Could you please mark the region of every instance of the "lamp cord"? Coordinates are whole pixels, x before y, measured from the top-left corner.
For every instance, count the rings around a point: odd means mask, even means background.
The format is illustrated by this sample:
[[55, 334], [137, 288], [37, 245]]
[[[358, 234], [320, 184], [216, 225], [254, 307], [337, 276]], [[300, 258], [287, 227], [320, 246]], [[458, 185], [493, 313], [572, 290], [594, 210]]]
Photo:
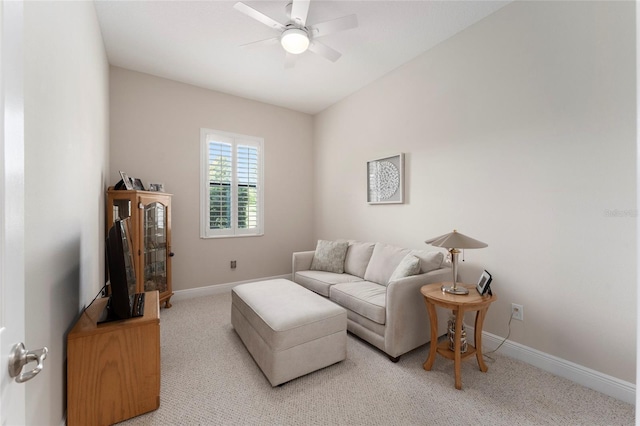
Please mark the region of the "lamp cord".
[[499, 345], [494, 349], [488, 352], [484, 353], [483, 352], [483, 357], [485, 357], [492, 361], [490, 362], [495, 362], [495, 358], [492, 357], [487, 354], [490, 354], [495, 353], [506, 341], [509, 337], [511, 332], [511, 323], [513, 319], [513, 313], [511, 313], [510, 318], [508, 322], [508, 331], [507, 335]]

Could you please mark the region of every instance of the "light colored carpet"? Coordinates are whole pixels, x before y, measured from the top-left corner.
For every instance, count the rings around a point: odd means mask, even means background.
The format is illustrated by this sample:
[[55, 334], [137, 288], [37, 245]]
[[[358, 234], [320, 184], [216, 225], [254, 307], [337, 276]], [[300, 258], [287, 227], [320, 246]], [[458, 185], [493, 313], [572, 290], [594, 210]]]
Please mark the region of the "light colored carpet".
[[287, 383], [280, 387], [272, 388], [245, 348], [230, 324], [230, 292], [222, 295], [175, 301], [172, 308], [161, 310], [161, 404], [158, 410], [121, 423], [127, 425], [484, 425], [633, 425], [635, 413], [635, 407], [508, 357], [497, 355], [486, 373], [479, 372], [475, 358], [464, 361], [462, 371], [463, 391], [454, 389], [453, 363], [441, 357], [437, 359], [431, 372], [421, 369], [428, 352], [428, 344], [403, 356], [397, 364], [390, 362], [385, 354], [349, 334], [347, 360]]

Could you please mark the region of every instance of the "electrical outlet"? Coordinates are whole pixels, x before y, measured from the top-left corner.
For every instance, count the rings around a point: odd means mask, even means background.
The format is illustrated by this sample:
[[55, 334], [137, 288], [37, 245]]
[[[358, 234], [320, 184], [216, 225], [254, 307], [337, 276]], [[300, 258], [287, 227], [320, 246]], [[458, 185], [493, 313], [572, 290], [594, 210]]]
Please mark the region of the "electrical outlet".
[[512, 303], [511, 309], [512, 317], [512, 318], [518, 320], [523, 321], [523, 314], [524, 316], [523, 310], [523, 306], [518, 304]]
[[232, 260], [230, 263], [230, 268], [232, 269], [236, 269], [236, 264], [237, 266], [236, 260]]

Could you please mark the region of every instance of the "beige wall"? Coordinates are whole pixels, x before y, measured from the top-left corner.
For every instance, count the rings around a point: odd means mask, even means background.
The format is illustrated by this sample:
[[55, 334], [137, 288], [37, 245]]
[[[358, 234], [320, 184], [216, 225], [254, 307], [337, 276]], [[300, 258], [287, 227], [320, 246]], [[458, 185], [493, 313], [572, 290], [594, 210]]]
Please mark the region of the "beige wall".
[[[119, 178], [118, 171], [123, 170], [130, 176], [142, 179], [143, 183], [163, 182], [166, 191], [174, 194], [172, 214], [173, 274], [173, 290], [180, 290], [291, 273], [291, 252], [309, 247], [312, 240], [313, 229], [312, 192], [312, 119], [309, 115], [112, 66], [110, 74], [111, 118], [111, 156], [109, 180], [112, 186]], [[265, 236], [216, 239], [200, 239], [199, 234], [199, 158], [200, 128], [208, 128], [264, 138], [265, 162]], [[237, 259], [237, 270], [231, 270], [228, 263]]]
[[66, 334], [82, 308], [92, 300], [104, 283], [104, 193], [108, 162], [108, 66], [93, 2], [24, 2], [25, 61], [24, 72], [25, 111], [25, 189], [26, 345], [33, 350], [46, 345], [50, 350], [43, 372], [27, 384], [27, 425], [58, 425], [64, 418], [66, 397], [65, 362]]
[[[524, 322], [513, 321], [510, 340], [630, 382], [635, 382], [636, 219], [635, 74], [634, 2], [515, 2], [315, 117], [316, 235], [320, 238], [350, 238], [379, 241], [425, 249], [424, 240], [455, 229], [488, 243], [488, 249], [466, 251], [460, 274], [465, 282], [475, 282], [484, 267], [492, 273], [498, 301], [490, 308], [484, 330], [505, 337], [512, 302], [524, 305]], [[366, 205], [366, 160], [406, 152], [406, 203], [402, 205]], [[631, 216], [607, 217], [613, 211], [630, 211]]]

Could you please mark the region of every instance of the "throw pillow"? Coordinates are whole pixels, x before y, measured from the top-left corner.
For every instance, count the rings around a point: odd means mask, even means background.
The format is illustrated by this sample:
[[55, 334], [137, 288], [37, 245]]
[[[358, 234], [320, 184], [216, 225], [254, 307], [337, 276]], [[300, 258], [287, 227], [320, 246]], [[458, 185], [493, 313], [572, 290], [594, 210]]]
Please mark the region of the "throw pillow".
[[414, 250], [410, 253], [416, 257], [420, 259], [420, 269], [421, 273], [426, 273], [441, 268], [444, 258], [444, 253], [437, 251]]
[[420, 259], [410, 254], [404, 257], [389, 279], [389, 281], [393, 281], [402, 278], [410, 276], [417, 275], [420, 271]]
[[368, 264], [372, 255], [375, 244], [366, 242], [359, 242], [351, 241], [349, 244], [344, 263], [344, 272], [358, 277], [363, 278]]
[[410, 250], [389, 245], [382, 243], [376, 243], [364, 276], [365, 280], [377, 283], [386, 286], [388, 283], [391, 276], [404, 257], [409, 254]]
[[348, 246], [348, 242], [338, 242], [322, 240], [318, 240], [318, 241], [310, 269], [314, 270], [338, 273], [344, 273], [344, 261]]

